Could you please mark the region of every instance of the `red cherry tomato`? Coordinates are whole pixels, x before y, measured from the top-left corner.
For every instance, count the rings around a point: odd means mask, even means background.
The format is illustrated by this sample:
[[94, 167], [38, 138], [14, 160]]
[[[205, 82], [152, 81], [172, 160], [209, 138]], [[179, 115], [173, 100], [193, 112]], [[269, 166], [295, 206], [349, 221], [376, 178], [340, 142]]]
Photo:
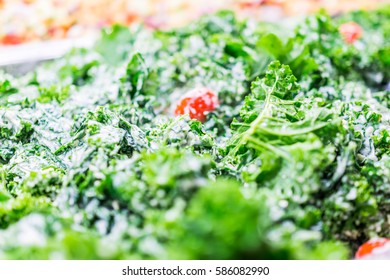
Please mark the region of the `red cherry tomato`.
[[200, 120], [198, 121], [204, 122], [206, 119], [207, 113], [213, 111], [219, 104], [217, 96], [213, 91], [207, 88], [198, 88], [193, 90], [192, 90], [185, 94], [179, 101], [176, 106], [175, 111], [175, 115], [189, 114], [190, 118]]
[[339, 31], [341, 35], [342, 35], [344, 39], [348, 44], [352, 44], [353, 43], [360, 38], [361, 38], [363, 32], [362, 28], [358, 24], [354, 22], [349, 22], [351, 23], [347, 23], [343, 24], [339, 27]]
[[386, 257], [390, 258], [390, 239], [386, 238], [374, 238], [360, 246], [355, 255], [355, 258], [358, 259], [366, 258], [370, 257], [375, 258], [376, 255], [381, 258]]

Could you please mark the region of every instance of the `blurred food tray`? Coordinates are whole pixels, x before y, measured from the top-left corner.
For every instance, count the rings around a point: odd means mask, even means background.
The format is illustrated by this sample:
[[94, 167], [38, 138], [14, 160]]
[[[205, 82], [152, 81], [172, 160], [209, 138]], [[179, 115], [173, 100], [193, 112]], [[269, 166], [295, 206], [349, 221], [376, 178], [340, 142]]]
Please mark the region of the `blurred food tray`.
[[62, 56], [73, 48], [81, 47], [85, 47], [87, 48], [92, 46], [96, 40], [97, 36], [92, 36], [91, 36], [80, 39], [67, 39], [51, 41], [29, 43], [13, 46], [0, 46], [0, 68], [5, 70], [5, 71], [14, 75], [22, 75], [35, 68], [41, 62], [58, 58]]

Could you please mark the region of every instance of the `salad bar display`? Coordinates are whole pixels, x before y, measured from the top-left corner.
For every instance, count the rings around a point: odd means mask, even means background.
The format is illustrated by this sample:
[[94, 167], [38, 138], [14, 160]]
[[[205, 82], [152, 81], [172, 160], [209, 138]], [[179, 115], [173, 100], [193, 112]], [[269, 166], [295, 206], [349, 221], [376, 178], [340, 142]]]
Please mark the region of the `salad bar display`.
[[75, 48], [64, 57], [41, 65], [33, 71], [16, 78], [5, 72], [0, 73], [0, 259], [390, 259], [390, 5], [370, 11], [353, 11], [334, 17], [322, 12], [294, 21], [271, 23], [237, 19], [233, 12], [223, 11], [205, 16], [183, 27], [165, 30], [154, 30], [137, 25], [126, 27], [114, 25], [103, 30], [101, 37], [92, 48]]

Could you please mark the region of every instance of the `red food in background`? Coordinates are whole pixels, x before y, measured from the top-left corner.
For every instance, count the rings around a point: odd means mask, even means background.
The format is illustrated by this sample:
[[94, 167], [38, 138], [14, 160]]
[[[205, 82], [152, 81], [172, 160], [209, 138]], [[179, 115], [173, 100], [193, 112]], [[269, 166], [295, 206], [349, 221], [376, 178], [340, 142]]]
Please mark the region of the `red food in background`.
[[21, 36], [20, 36], [13, 34], [7, 34], [0, 38], [1, 43], [5, 45], [14, 45], [22, 43], [24, 40], [25, 39]]
[[[371, 257], [375, 258], [375, 255], [384, 255], [390, 258], [390, 239], [386, 238], [374, 238], [376, 239], [372, 239], [369, 241], [360, 246], [355, 255], [356, 260], [357, 259], [361, 259], [369, 257]], [[378, 252], [378, 249], [383, 249], [381, 252]], [[385, 249], [386, 245], [388, 249]]]
[[[288, 16], [308, 14], [315, 12], [324, 7], [331, 15], [351, 10], [362, 9], [367, 10], [375, 8], [383, 2], [383, 0], [341, 0], [337, 1], [315, 0], [216, 0], [212, 1], [204, 0], [191, 1], [185, 0], [168, 1], [164, 0], [144, 0], [140, 1], [118, 0], [113, 1], [103, 0], [0, 0], [0, 44], [4, 44], [3, 39], [6, 34], [11, 33], [22, 38], [24, 42], [50, 39], [69, 38], [77, 38], [96, 33], [101, 27], [116, 23], [129, 25], [135, 22], [141, 23], [146, 22], [147, 26], [153, 29], [163, 29], [182, 26], [190, 21], [194, 20], [204, 13], [208, 13], [223, 9], [231, 9], [236, 11], [240, 17], [250, 17], [258, 20], [277, 21]], [[353, 42], [356, 35], [347, 35], [347, 41]], [[59, 29], [56, 27], [70, 24], [68, 29]], [[7, 41], [17, 42], [8, 38]]]
[[[283, 6], [284, 3], [288, 1], [282, 0], [242, 0], [240, 1], [239, 2], [239, 7], [243, 9], [248, 9], [259, 8], [259, 7], [264, 5], [264, 6], [268, 5], [269, 6]], [[310, 4], [306, 2], [306, 6], [310, 6]]]
[[239, 2], [240, 7], [245, 9], [246, 8], [255, 8], [261, 6], [266, 1], [262, 0], [247, 0], [245, 1]]
[[354, 22], [352, 22], [343, 24], [339, 27], [339, 31], [341, 35], [342, 35], [344, 39], [348, 44], [352, 44], [362, 36], [363, 30], [358, 24]]
[[189, 114], [190, 118], [200, 120], [198, 121], [205, 122], [208, 112], [213, 112], [219, 104], [218, 98], [216, 94], [211, 90], [207, 88], [198, 88], [190, 91], [181, 98], [177, 104], [175, 110], [175, 115]]

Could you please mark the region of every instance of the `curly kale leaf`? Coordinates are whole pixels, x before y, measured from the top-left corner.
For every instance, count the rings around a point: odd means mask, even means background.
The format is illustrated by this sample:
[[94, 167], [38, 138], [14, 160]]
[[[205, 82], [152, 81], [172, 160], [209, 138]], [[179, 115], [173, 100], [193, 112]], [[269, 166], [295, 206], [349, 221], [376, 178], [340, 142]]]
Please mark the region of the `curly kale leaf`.
[[155, 94], [158, 87], [158, 85], [156, 73], [149, 69], [143, 57], [140, 53], [134, 53], [131, 57], [126, 69], [126, 73], [125, 77], [121, 78], [122, 87], [121, 90], [125, 93], [129, 94], [132, 101], [136, 97], [141, 94]]
[[18, 89], [12, 86], [11, 82], [7, 79], [2, 79], [0, 76], [0, 104], [4, 102], [3, 101], [7, 99], [8, 97], [9, 96], [18, 92]]
[[169, 245], [169, 252], [172, 258], [193, 259], [334, 259], [346, 259], [347, 251], [344, 246], [336, 242], [322, 242], [318, 234], [294, 228], [292, 224], [275, 225], [272, 220], [269, 207], [266, 202], [269, 198], [265, 195], [258, 195], [251, 193], [251, 195], [245, 195], [236, 182], [220, 180], [200, 190], [193, 199], [183, 215], [173, 222], [168, 223], [171, 233]]
[[282, 194], [293, 201], [302, 202], [310, 199], [310, 194], [318, 191], [321, 187], [321, 173], [334, 161], [336, 149], [331, 143], [340, 129], [342, 132], [341, 122], [334, 110], [330, 109], [320, 100], [301, 98], [293, 98], [299, 88], [293, 75], [288, 67], [275, 62], [271, 64], [266, 76], [252, 84], [252, 93], [246, 98], [245, 103], [241, 110], [242, 122], [235, 121], [231, 124], [235, 132], [227, 145], [227, 155], [225, 159], [227, 166], [232, 166], [240, 172], [245, 182], [253, 182], [263, 187], [268, 186], [279, 189]]

